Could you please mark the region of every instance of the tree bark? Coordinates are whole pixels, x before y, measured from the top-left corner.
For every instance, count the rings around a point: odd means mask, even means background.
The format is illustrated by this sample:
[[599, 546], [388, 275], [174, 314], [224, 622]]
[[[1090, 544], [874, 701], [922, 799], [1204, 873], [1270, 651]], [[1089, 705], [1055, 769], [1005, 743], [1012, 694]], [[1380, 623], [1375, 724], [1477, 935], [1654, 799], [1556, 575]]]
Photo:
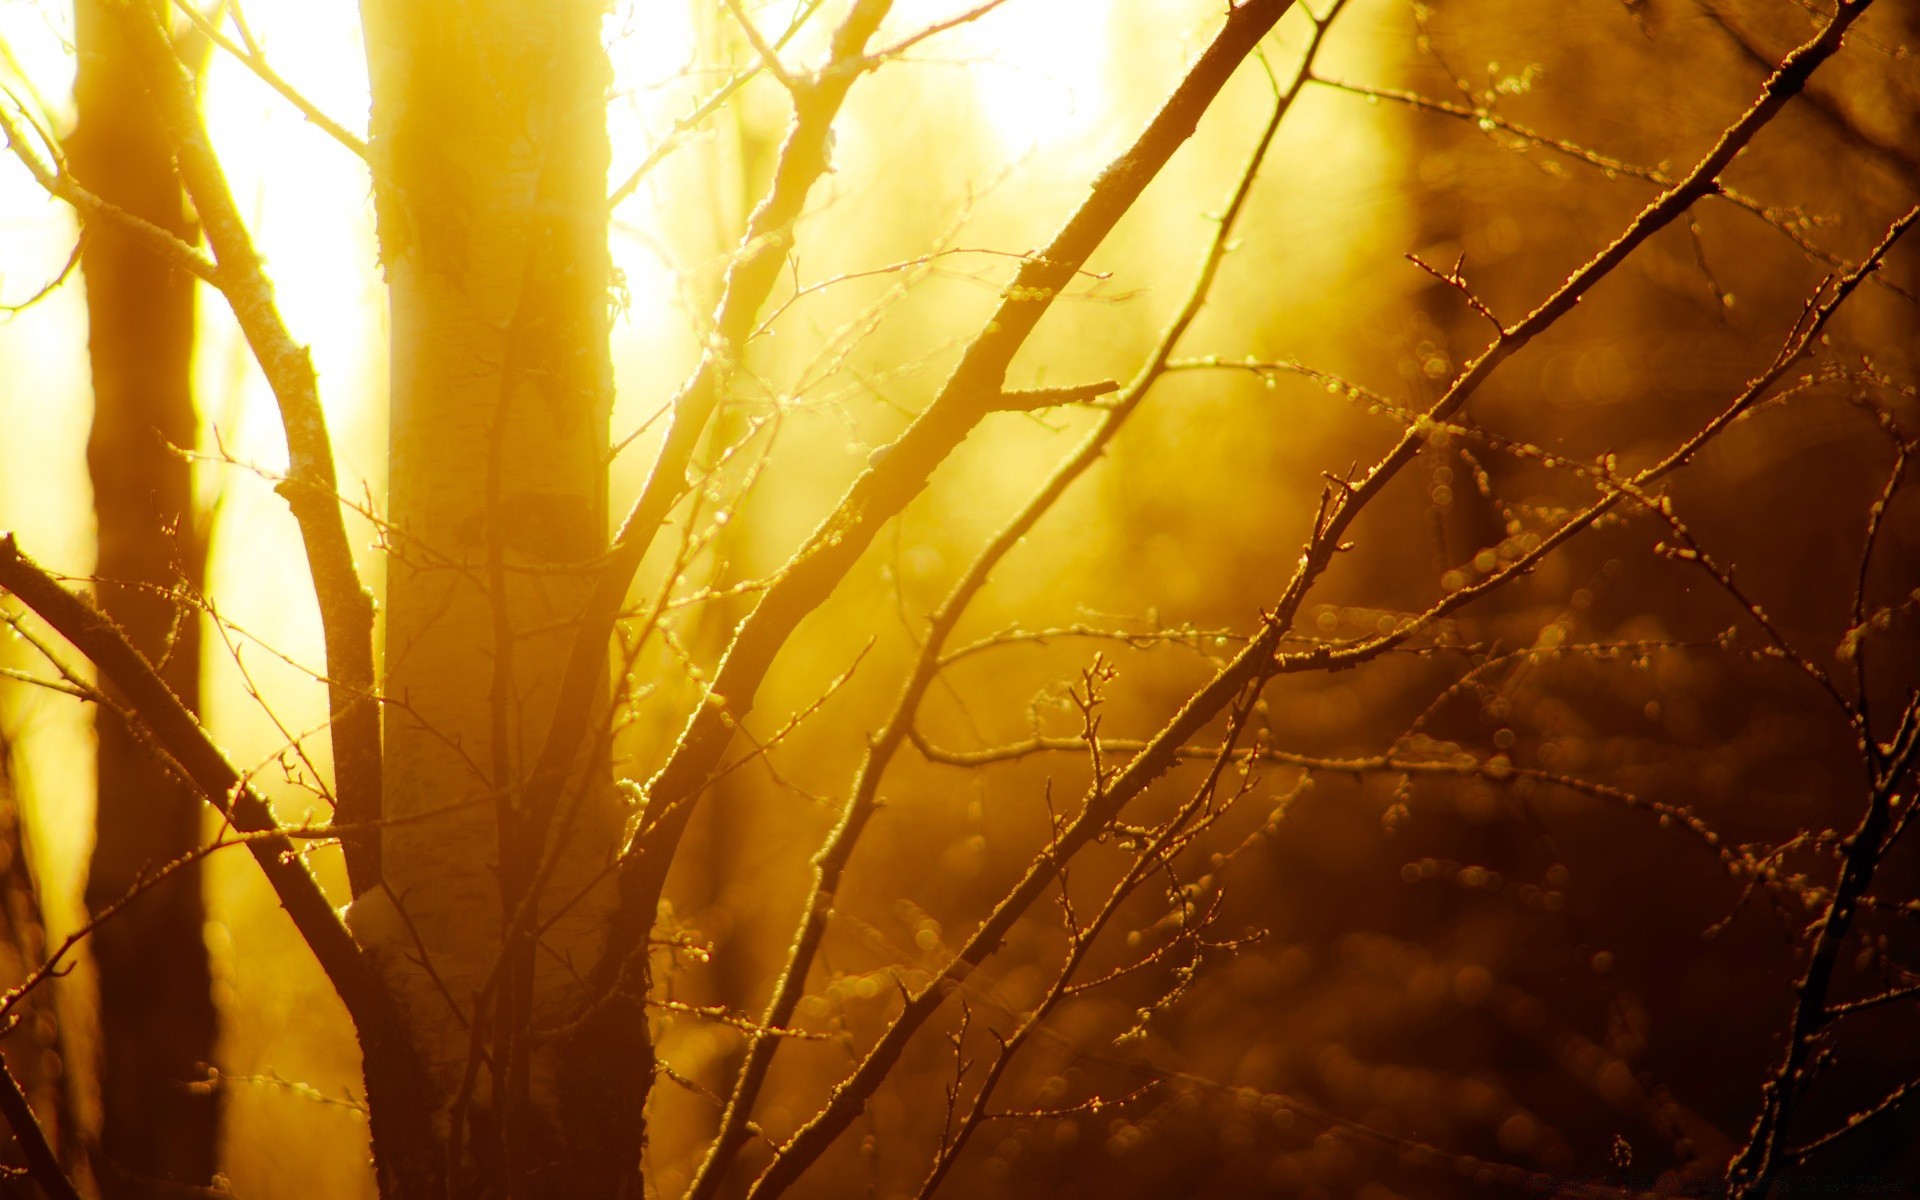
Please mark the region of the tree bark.
[[577, 978], [597, 953], [611, 896], [605, 880], [624, 820], [601, 755], [593, 757], [547, 813], [531, 810], [523, 783], [546, 730], [595, 559], [607, 548], [606, 460], [611, 399], [606, 100], [611, 75], [599, 34], [604, 5], [592, 0], [530, 5], [502, 0], [366, 1], [363, 6], [373, 96], [372, 151], [381, 242], [391, 304], [390, 545], [386, 627], [382, 885], [356, 900], [349, 920], [400, 1000], [433, 1079], [457, 1194], [637, 1195], [643, 1107], [651, 1072], [641, 981], [585, 1021], [604, 1040], [589, 1081], [561, 1068], [555, 1041], [582, 1026]]
[[[196, 427], [190, 375], [195, 332], [194, 279], [108, 225], [93, 225], [83, 251], [95, 409], [88, 453], [98, 524], [98, 602], [189, 708], [198, 707], [200, 642], [197, 615], [176, 600], [176, 586], [201, 576], [204, 555], [194, 518], [189, 464], [171, 448], [194, 445]], [[217, 1026], [203, 926], [205, 917], [199, 868], [191, 865], [101, 926], [91, 942], [99, 973], [102, 1117], [100, 1186], [107, 1198], [175, 1194], [179, 1185], [208, 1186], [216, 1167], [219, 1108], [214, 1092], [193, 1086], [214, 1056]], [[92, 0], [76, 4], [78, 125], [69, 147], [75, 173], [102, 198], [189, 241], [196, 240], [162, 127], [112, 19]], [[142, 876], [191, 851], [200, 841], [200, 798], [158, 766], [117, 720], [97, 723], [98, 810], [86, 901], [92, 913], [122, 897]]]
[[[81, 1125], [75, 1111], [73, 1090], [69, 1085], [67, 1028], [60, 1023], [54, 989], [44, 987], [37, 993], [19, 997], [13, 1019], [19, 1023], [7, 1039], [8, 1064], [64, 1168], [73, 1170], [82, 1151]], [[47, 952], [44, 917], [28, 821], [21, 809], [13, 775], [15, 749], [5, 728], [0, 728], [0, 988], [20, 988], [31, 970], [44, 959]], [[25, 1147], [16, 1137], [14, 1145], [0, 1152], [0, 1166], [26, 1168]]]

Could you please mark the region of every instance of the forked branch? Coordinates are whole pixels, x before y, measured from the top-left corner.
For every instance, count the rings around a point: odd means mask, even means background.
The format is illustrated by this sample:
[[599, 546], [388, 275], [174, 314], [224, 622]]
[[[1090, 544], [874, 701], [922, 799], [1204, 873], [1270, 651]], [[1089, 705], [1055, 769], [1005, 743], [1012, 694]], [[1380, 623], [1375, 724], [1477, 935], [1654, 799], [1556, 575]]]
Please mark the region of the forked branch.
[[[1309, 591], [1331, 561], [1356, 516], [1422, 449], [1427, 431], [1459, 411], [1504, 361], [1570, 311], [1580, 298], [1650, 237], [1716, 188], [1718, 174], [1786, 104], [1816, 67], [1837, 51], [1844, 31], [1865, 11], [1871, 0], [1852, 0], [1811, 40], [1789, 57], [1748, 110], [1730, 126], [1691, 172], [1648, 207], [1610, 244], [1575, 272], [1530, 315], [1506, 330], [1382, 459], [1356, 481], [1329, 489], [1296, 572], [1256, 636], [1179, 710], [1110, 783], [1089, 793], [1080, 814], [1064, 828], [932, 982], [908, 996], [900, 1013], [850, 1076], [834, 1089], [825, 1107], [796, 1133], [753, 1187], [750, 1197], [779, 1195], [840, 1135], [892, 1069], [915, 1031], [936, 1011], [959, 982], [997, 949], [1017, 919], [1046, 892], [1053, 876], [1049, 864], [1072, 856], [1111, 822], [1139, 794], [1180, 760], [1182, 750], [1247, 687], [1257, 691], [1281, 668], [1277, 654]], [[843, 524], [828, 528], [843, 539], [848, 532]], [[900, 457], [897, 451], [883, 460], [883, 467]], [[1237, 9], [1229, 22], [1255, 7]]]
[[423, 1072], [393, 1001], [291, 841], [284, 837], [266, 802], [245, 780], [141, 654], [102, 612], [66, 588], [19, 550], [12, 534], [0, 534], [0, 588], [15, 596], [93, 663], [203, 798], [248, 839], [248, 848], [351, 1016], [363, 1048], [369, 1095], [374, 1105], [376, 1148], [396, 1151], [399, 1160], [384, 1164], [402, 1179], [401, 1196], [425, 1195], [425, 1181], [435, 1174]]
[[[366, 829], [379, 819], [381, 782], [380, 736], [373, 656], [374, 601], [359, 577], [344, 522], [331, 441], [310, 355], [290, 334], [277, 307], [271, 282], [238, 208], [200, 112], [193, 80], [152, 5], [140, 0], [97, 0], [112, 11], [140, 68], [174, 150], [178, 172], [217, 259], [216, 281], [277, 401], [289, 453], [288, 477], [277, 488], [298, 521], [312, 577], [325, 640], [339, 822]], [[362, 832], [342, 842], [354, 894], [359, 895], [379, 879], [378, 836]]]

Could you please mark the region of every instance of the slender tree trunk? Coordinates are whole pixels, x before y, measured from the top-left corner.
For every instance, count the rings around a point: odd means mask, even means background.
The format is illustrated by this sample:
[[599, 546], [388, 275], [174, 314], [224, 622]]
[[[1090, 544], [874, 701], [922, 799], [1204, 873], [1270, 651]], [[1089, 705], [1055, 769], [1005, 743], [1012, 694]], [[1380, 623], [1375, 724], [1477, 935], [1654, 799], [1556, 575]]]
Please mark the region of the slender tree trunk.
[[[15, 1075], [48, 1139], [72, 1178], [83, 1176], [82, 1143], [67, 1066], [67, 1029], [60, 1021], [55, 990], [45, 989], [23, 998], [13, 1018], [20, 1024], [6, 1040], [7, 1066]], [[43, 912], [27, 819], [21, 809], [13, 775], [14, 749], [4, 728], [0, 728], [0, 988], [16, 988], [47, 953]], [[0, 1164], [15, 1168], [28, 1166], [24, 1150], [17, 1138], [0, 1153]]]
[[[189, 708], [198, 704], [200, 642], [196, 615], [172, 598], [177, 582], [201, 575], [202, 549], [193, 518], [190, 467], [171, 447], [194, 444], [195, 418], [190, 379], [194, 332], [194, 280], [105, 224], [90, 227], [83, 254], [95, 409], [88, 453], [98, 524], [99, 602]], [[91, 941], [100, 981], [102, 1191], [108, 1198], [174, 1194], [180, 1185], [209, 1185], [214, 1176], [219, 1112], [214, 1093], [192, 1087], [214, 1055], [217, 1024], [211, 994], [200, 871], [189, 867], [102, 926]], [[161, 126], [112, 20], [93, 0], [76, 4], [78, 125], [69, 148], [76, 173], [105, 200], [192, 241], [196, 241]], [[141, 876], [190, 851], [200, 840], [201, 804], [197, 797], [163, 771], [118, 722], [97, 722], [98, 810], [86, 901], [91, 912], [120, 898]]]
[[578, 1024], [576, 979], [597, 957], [610, 896], [606, 876], [623, 820], [599, 755], [549, 813], [523, 804], [525, 774], [543, 739], [594, 559], [607, 548], [605, 475], [610, 402], [606, 97], [611, 75], [600, 38], [599, 0], [441, 0], [431, 3], [366, 0], [363, 9], [371, 71], [376, 197], [391, 306], [390, 551], [387, 606], [383, 885], [356, 899], [351, 921], [399, 996], [435, 1081], [457, 1194], [637, 1195], [642, 1106], [650, 1077], [641, 985], [585, 1022], [603, 1039], [590, 1080], [561, 1065], [555, 1042]]

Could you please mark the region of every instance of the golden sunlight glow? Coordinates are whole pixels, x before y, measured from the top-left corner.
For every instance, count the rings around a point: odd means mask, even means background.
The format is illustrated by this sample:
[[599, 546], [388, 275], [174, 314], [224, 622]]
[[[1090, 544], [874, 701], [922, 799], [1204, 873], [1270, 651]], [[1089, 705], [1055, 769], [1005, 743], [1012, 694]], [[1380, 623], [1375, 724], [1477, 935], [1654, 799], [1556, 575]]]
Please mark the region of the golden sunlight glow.
[[[214, 53], [202, 87], [208, 123], [238, 201], [275, 281], [277, 297], [289, 328], [311, 350], [333, 434], [344, 488], [357, 497], [382, 478], [378, 466], [384, 441], [383, 297], [377, 272], [365, 168], [230, 56]], [[265, 477], [285, 470], [285, 438], [275, 402], [222, 300], [203, 288], [196, 379], [206, 452], [231, 456], [232, 464], [208, 460], [199, 475], [201, 493], [220, 506], [209, 566], [209, 588], [226, 617], [252, 637], [209, 647], [211, 717], [245, 751], [242, 761], [257, 762], [282, 751], [291, 736], [322, 726], [325, 696], [303, 669], [317, 672], [323, 652], [307, 586], [307, 567], [283, 502]], [[275, 68], [307, 98], [350, 129], [365, 130], [366, 102], [364, 50], [348, 9], [274, 1], [246, 6], [250, 26]], [[276, 703], [276, 723], [246, 691], [247, 678], [267, 694], [298, 696], [297, 704]], [[326, 738], [312, 738], [310, 750], [324, 761]], [[268, 645], [284, 651], [297, 667], [262, 649]]]
[[[1109, 52], [1114, 14], [1110, 5], [1057, 3], [1046, 0], [1009, 0], [999, 8], [912, 53], [965, 73], [965, 85], [957, 94], [970, 104], [1005, 152], [1017, 156], [1044, 153], [1096, 126], [1108, 105], [1108, 89], [1118, 83], [1110, 74]], [[902, 7], [898, 27], [912, 29], [948, 18], [969, 7], [954, 0], [920, 0]]]
[[[928, 149], [899, 143], [895, 105], [951, 135], [953, 152], [984, 177], [958, 240], [1023, 252], [1059, 220], [1052, 189], [1088, 175], [1141, 118], [1154, 90], [1189, 54], [1160, 31], [1188, 28], [1213, 10], [1204, 0], [1159, 0], [1145, 7], [1010, 0], [981, 17], [915, 46], [852, 102], [839, 174], [828, 181], [820, 207], [866, 213], [877, 178], [941, 165], [907, 159]], [[614, 213], [613, 246], [625, 307], [614, 328], [615, 439], [648, 422], [697, 356], [711, 296], [704, 290], [745, 214], [739, 131], [711, 121], [686, 130], [679, 125], [725, 78], [711, 67], [718, 46], [747, 63], [739, 32], [719, 4], [620, 2], [604, 24], [616, 80], [609, 107], [613, 189], [643, 163], [654, 164]], [[313, 353], [345, 491], [378, 502], [385, 482], [385, 309], [365, 168], [228, 54], [213, 53], [202, 84], [207, 121], [242, 210], [267, 261], [288, 326]], [[196, 376], [203, 427], [198, 490], [217, 520], [209, 571], [209, 596], [238, 632], [207, 645], [209, 720], [241, 763], [277, 777], [276, 758], [298, 737], [325, 769], [320, 641], [303, 559], [284, 503], [269, 486], [285, 465], [285, 445], [274, 401], [222, 301], [203, 290]], [[10, 434], [0, 448], [0, 513], [44, 559], [83, 575], [92, 559], [83, 457], [87, 418], [83, 308], [72, 284], [32, 310], [0, 324], [0, 413]], [[276, 71], [350, 131], [366, 128], [365, 53], [352, 6], [250, 0], [246, 20]], [[0, 300], [16, 299], [57, 274], [71, 244], [73, 219], [18, 170], [0, 168]], [[49, 3], [0, 5], [0, 37], [33, 87], [57, 128], [70, 123], [69, 18]], [[57, 878], [73, 879], [88, 836], [84, 811], [49, 813], [46, 851]], [[882, 45], [971, 9], [962, 0], [905, 0], [886, 23]], [[88, 756], [68, 750], [40, 755], [50, 789], [85, 794]], [[742, 93], [774, 144], [785, 121], [784, 97], [763, 77]], [[615, 463], [616, 507], [644, 472], [658, 423]], [[799, 260], [802, 275], [861, 270], [891, 256], [855, 243], [851, 255]], [[817, 17], [782, 53], [800, 68], [823, 55], [825, 17]], [[69, 745], [86, 735], [71, 707], [33, 700]], [[364, 567], [378, 573], [372, 525], [353, 521]], [[793, 6], [755, 3], [746, 8], [771, 26]], [[1170, 183], [1195, 197], [1218, 190], [1211, 179]], [[1152, 62], [1152, 88], [1129, 78], [1134, 60]], [[1016, 472], [992, 472], [986, 486], [1017, 491]], [[1052, 449], [1009, 450], [1037, 469]], [[1002, 273], [984, 258], [964, 265], [985, 280]], [[255, 693], [274, 697], [271, 716]]]
[[1920, 763], [1920, 76], [1920, 4], [1820, 0], [0, 0], [0, 532], [0, 669], [0, 1189], [357, 1200], [1181, 1195], [1481, 1199], [1492, 1190], [1763, 1196], [1920, 1175], [1911, 792]]
[[[45, 559], [80, 574], [90, 569], [94, 556], [91, 514], [82, 498], [89, 493], [84, 459], [89, 413], [84, 304], [78, 287], [69, 284], [26, 312], [0, 317], [0, 419], [7, 433], [0, 441], [0, 529], [14, 530]], [[30, 739], [33, 798], [42, 800], [42, 867], [55, 900], [50, 918], [71, 927], [79, 918], [78, 887], [91, 834], [90, 803], [56, 805], [43, 797], [92, 797], [93, 772], [88, 715], [50, 695], [30, 692], [14, 700], [9, 723]], [[6, 163], [0, 171], [0, 303], [19, 304], [58, 277], [73, 245], [75, 224], [69, 211], [49, 198], [25, 173]], [[45, 101], [56, 123], [69, 120], [72, 65], [66, 50], [71, 40], [70, 18], [49, 4], [0, 4], [0, 38], [13, 62], [0, 59], [0, 83]]]
[[113, 1200], [92, 1170], [186, 1194], [335, 1198], [1268, 1195], [1465, 1200], [1567, 1180], [1751, 1199], [1810, 1181], [1864, 1143], [1854, 1182], [1920, 1166], [1913, 1138], [1916, 878], [1902, 837], [1920, 748], [1919, 234], [1920, 7], [1792, 0], [1447, 0], [0, 0], [0, 487], [0, 629], [0, 1184]]

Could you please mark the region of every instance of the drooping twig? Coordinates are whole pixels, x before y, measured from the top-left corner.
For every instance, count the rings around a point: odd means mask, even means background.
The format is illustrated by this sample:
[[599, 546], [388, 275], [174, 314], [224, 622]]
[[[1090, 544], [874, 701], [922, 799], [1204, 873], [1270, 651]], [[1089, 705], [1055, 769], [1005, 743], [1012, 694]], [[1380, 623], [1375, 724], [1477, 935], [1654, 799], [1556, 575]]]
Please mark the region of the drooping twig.
[[1485, 302], [1474, 292], [1462, 274], [1465, 263], [1465, 255], [1463, 251], [1451, 268], [1441, 269], [1425, 261], [1415, 254], [1409, 252], [1405, 257], [1426, 273], [1458, 292], [1469, 306], [1492, 325], [1497, 337], [1504, 329], [1504, 324]]
[[[1328, 77], [1318, 77], [1312, 82], [1374, 102], [1383, 101], [1466, 122], [1486, 131], [1498, 131], [1522, 143], [1545, 148], [1605, 173], [1609, 178], [1620, 176], [1644, 181], [1666, 190], [1678, 182], [1667, 170], [1634, 163], [1516, 121], [1496, 111], [1474, 104], [1438, 99], [1406, 89], [1364, 84]], [[1723, 180], [1710, 195], [1760, 220], [1809, 257], [1830, 266], [1842, 266], [1841, 258], [1810, 240], [1790, 210], [1782, 212]], [[1913, 302], [1914, 294], [1895, 281], [1877, 277], [1878, 285]]]

